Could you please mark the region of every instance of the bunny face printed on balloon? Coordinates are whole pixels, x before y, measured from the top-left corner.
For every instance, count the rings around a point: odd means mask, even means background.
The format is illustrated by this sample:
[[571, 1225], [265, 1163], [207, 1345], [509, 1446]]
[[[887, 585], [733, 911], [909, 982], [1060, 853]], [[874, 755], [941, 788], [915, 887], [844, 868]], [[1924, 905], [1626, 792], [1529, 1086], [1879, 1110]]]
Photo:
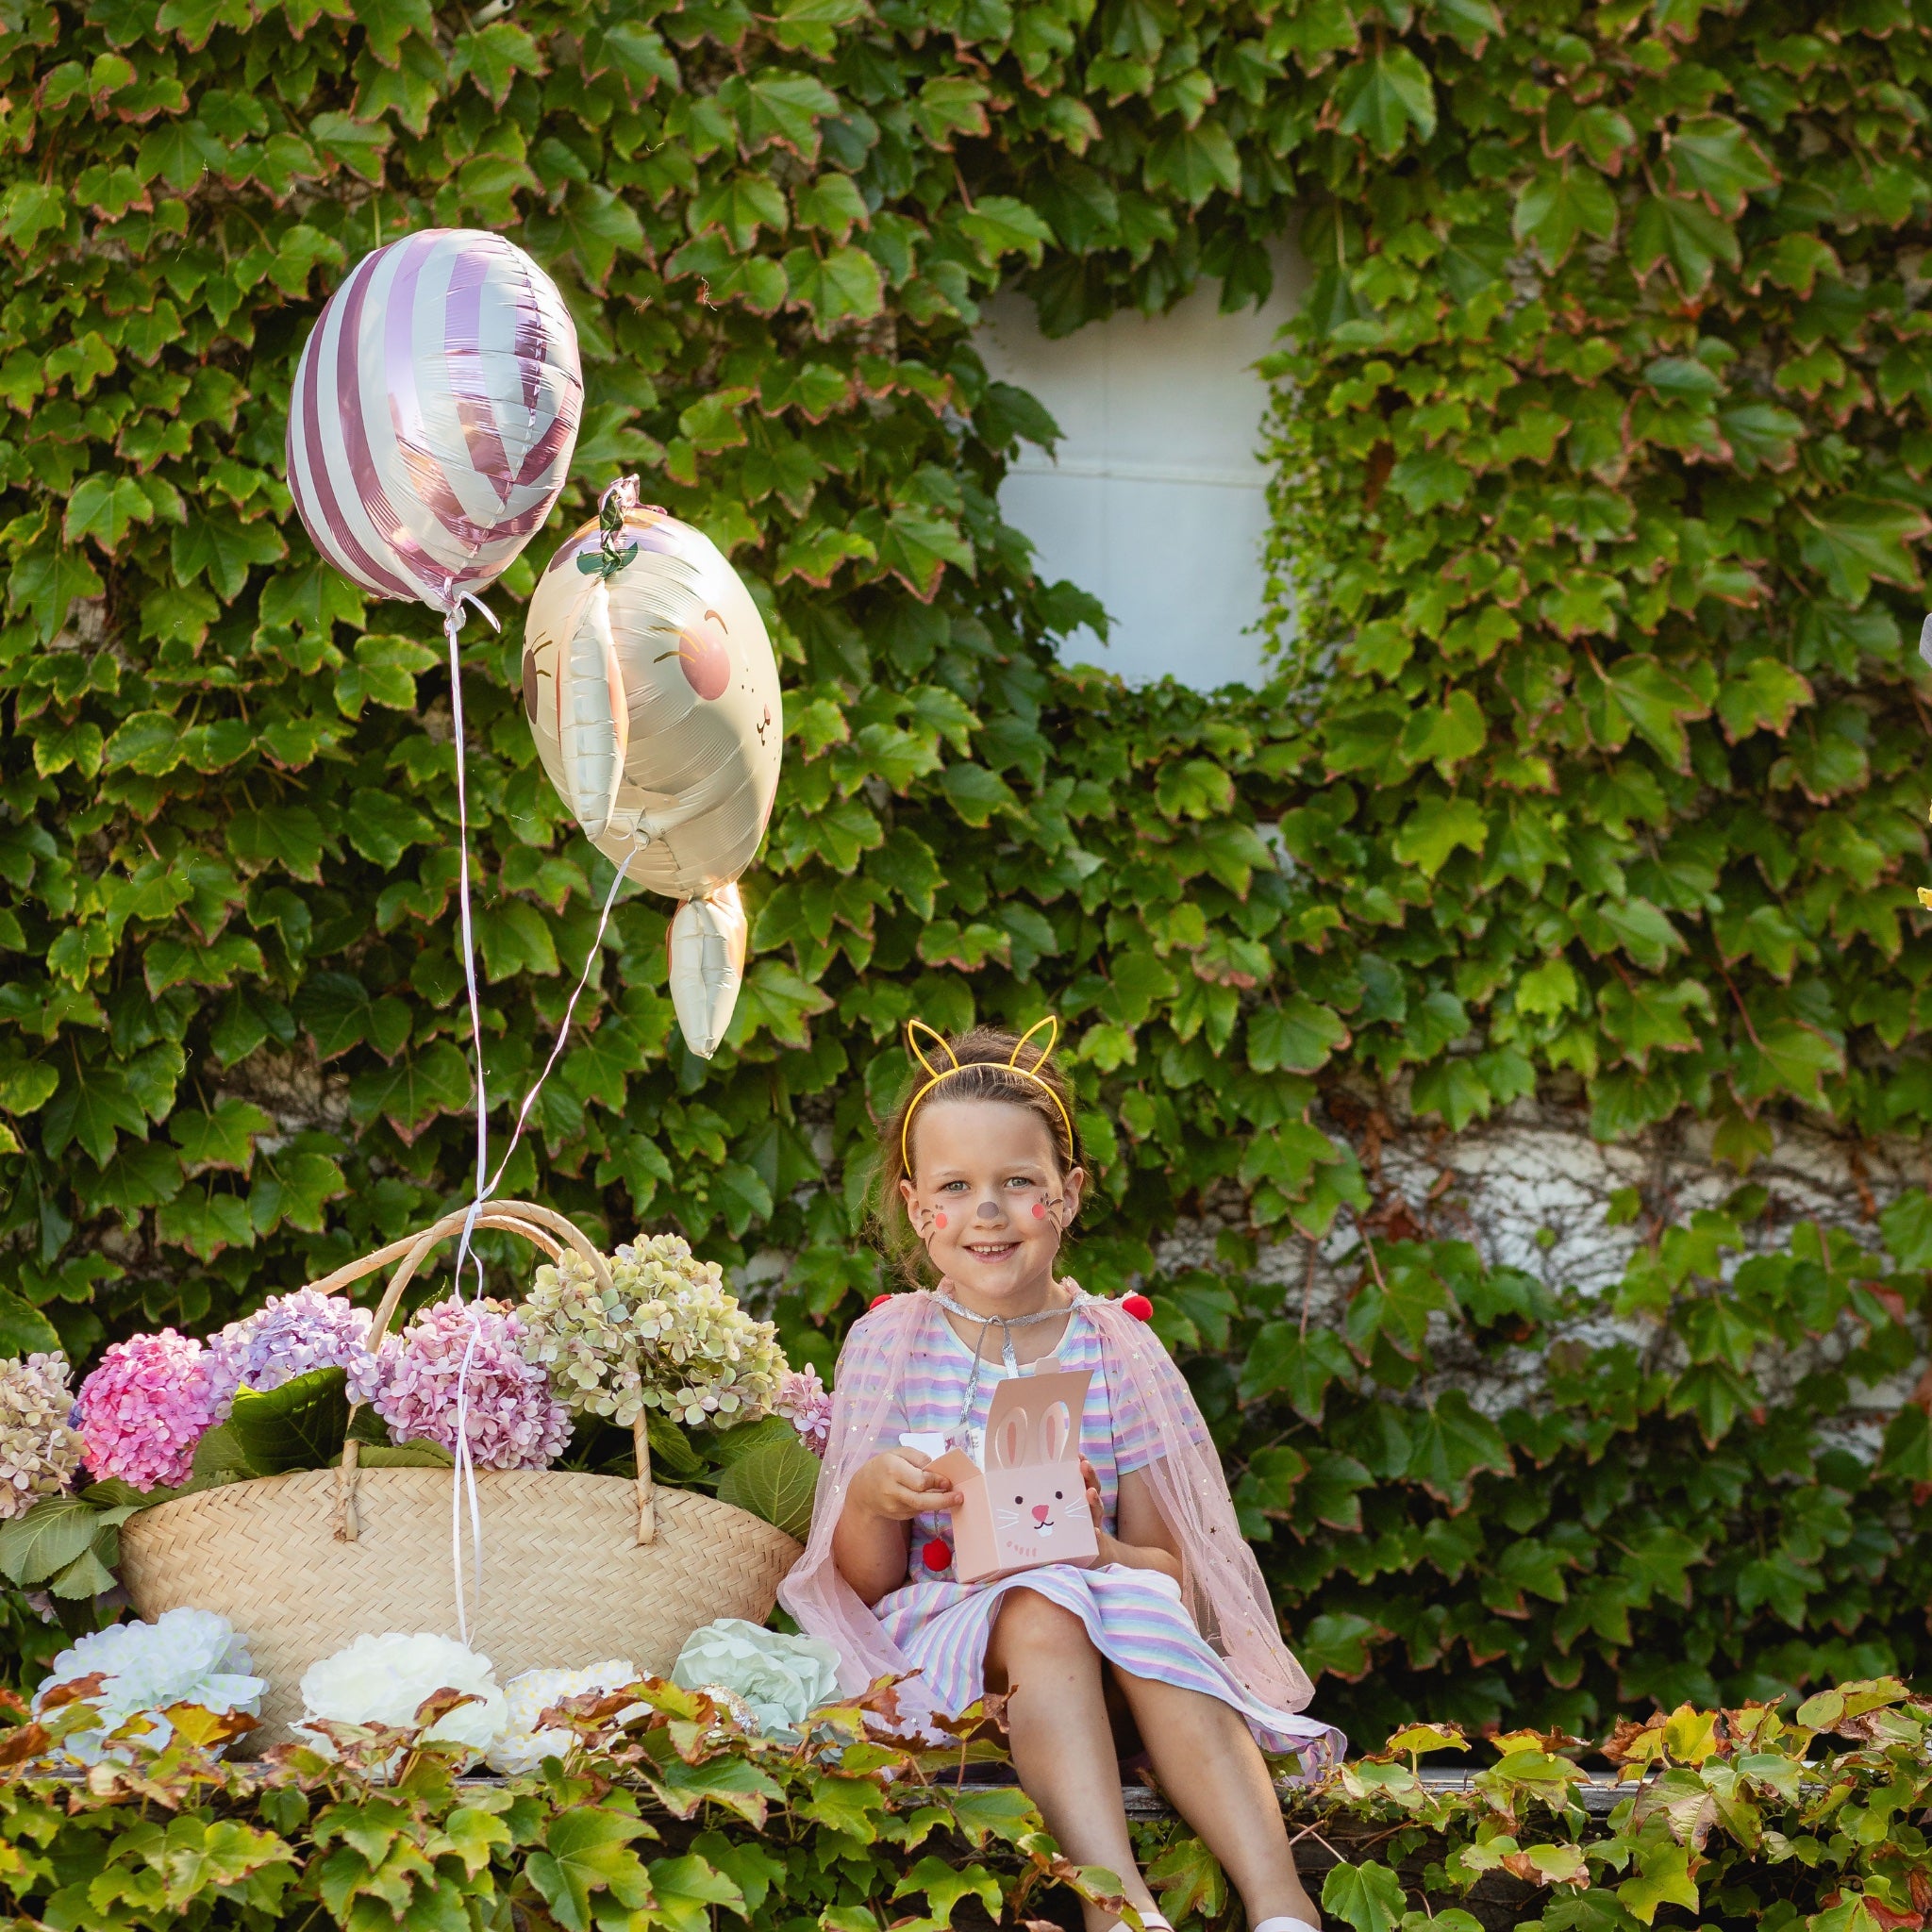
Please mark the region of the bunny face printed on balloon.
[[607, 495], [605, 513], [569, 538], [551, 559], [530, 603], [523, 670], [525, 706], [544, 769], [589, 839], [633, 879], [683, 903], [670, 937], [673, 991], [687, 1040], [701, 1057], [715, 1051], [735, 1001], [743, 958], [743, 921], [734, 884], [755, 857], [773, 808], [780, 765], [782, 702], [774, 658], [758, 608], [728, 561], [701, 532], [637, 500], [627, 478]]

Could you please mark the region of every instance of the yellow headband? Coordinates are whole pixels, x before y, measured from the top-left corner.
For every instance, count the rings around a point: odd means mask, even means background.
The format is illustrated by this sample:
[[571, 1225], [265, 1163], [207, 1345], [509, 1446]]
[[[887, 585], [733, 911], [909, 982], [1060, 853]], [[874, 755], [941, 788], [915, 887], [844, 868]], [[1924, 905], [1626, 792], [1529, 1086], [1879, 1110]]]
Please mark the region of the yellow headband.
[[[1033, 1082], [1052, 1100], [1068, 1132], [1070, 1158], [1077, 1146], [1073, 1124], [1061, 1098], [1035, 1069], [1045, 1062], [1057, 1044], [1058, 1023], [1051, 1014], [1031, 1026], [1020, 1038], [1007, 1062], [958, 1062], [949, 1044], [937, 1030], [918, 1020], [909, 1021], [907, 1031], [908, 1050], [930, 1076], [908, 1106], [902, 1131], [902, 1165], [910, 1174], [909, 1130], [918, 1106], [948, 1077], [974, 1067], [990, 1066]], [[1018, 1053], [1043, 1028], [1048, 1030], [1047, 1041], [1033, 1068], [1018, 1065]], [[950, 1063], [937, 1068], [922, 1049], [918, 1035], [928, 1035]]]

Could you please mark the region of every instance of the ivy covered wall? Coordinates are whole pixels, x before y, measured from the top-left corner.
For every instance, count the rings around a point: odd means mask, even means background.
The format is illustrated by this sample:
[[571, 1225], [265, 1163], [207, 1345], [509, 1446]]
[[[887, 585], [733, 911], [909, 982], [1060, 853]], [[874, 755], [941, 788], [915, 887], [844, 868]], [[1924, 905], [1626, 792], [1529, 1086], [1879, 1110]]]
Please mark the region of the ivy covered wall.
[[[1390, 1210], [1373, 1155], [1384, 1114], [1459, 1127], [1512, 1102], [1581, 1100], [1605, 1136], [1700, 1117], [1741, 1171], [1781, 1117], [1856, 1136], [1914, 1133], [1932, 1100], [1917, 1034], [1924, 724], [1907, 640], [1932, 452], [1923, 310], [1931, 7], [1612, 6], [1432, 4], [787, 0], [781, 7], [535, 0], [483, 25], [425, 0], [7, 4], [0, 47], [0, 539], [9, 731], [0, 746], [0, 1277], [7, 1341], [74, 1352], [161, 1320], [198, 1329], [427, 1219], [469, 1187], [449, 702], [427, 612], [364, 601], [319, 565], [289, 511], [280, 448], [292, 360], [324, 296], [369, 245], [428, 222], [503, 228], [558, 276], [579, 323], [591, 391], [575, 511], [620, 468], [724, 543], [771, 613], [787, 678], [787, 779], [758, 873], [754, 960], [730, 1045], [708, 1065], [682, 1052], [662, 981], [663, 906], [619, 908], [591, 1006], [508, 1180], [610, 1232], [674, 1224], [774, 1292], [794, 1352], [822, 1357], [881, 1282], [862, 1229], [867, 1125], [902, 1082], [901, 1023], [1060, 1012], [1104, 1175], [1076, 1268], [1096, 1288], [1151, 1273], [1161, 1238], [1212, 1210], [1203, 1267], [1149, 1283], [1214, 1422], [1325, 1708], [1367, 1734], [1400, 1712], [1600, 1727], [1619, 1704], [1737, 1699], [1846, 1675], [1926, 1672], [1928, 1419], [1910, 1402], [1878, 1433], [1838, 1424], [1861, 1390], [1911, 1387], [1921, 1362], [1932, 1216], [1912, 1193], [1855, 1231], [1765, 1227], [1757, 1191], [1687, 1224], [1640, 1201], [1647, 1239], [1613, 1297], [1585, 1306]], [[1017, 282], [1056, 331], [1216, 278], [1230, 304], [1266, 288], [1270, 242], [1295, 225], [1321, 280], [1281, 366], [1281, 577], [1298, 579], [1300, 642], [1279, 688], [1220, 701], [1058, 669], [1049, 641], [1093, 611], [1075, 586], [1040, 584], [994, 501], [1006, 458], [1053, 425], [974, 353], [978, 303]], [[550, 1048], [607, 881], [542, 779], [513, 693], [521, 609], [548, 535], [495, 594], [504, 640], [466, 632], [471, 795], [492, 1099], [503, 1121]], [[1281, 1286], [1281, 1243], [1347, 1249], [1337, 1295]], [[50, 1639], [16, 1596], [15, 1644]]]

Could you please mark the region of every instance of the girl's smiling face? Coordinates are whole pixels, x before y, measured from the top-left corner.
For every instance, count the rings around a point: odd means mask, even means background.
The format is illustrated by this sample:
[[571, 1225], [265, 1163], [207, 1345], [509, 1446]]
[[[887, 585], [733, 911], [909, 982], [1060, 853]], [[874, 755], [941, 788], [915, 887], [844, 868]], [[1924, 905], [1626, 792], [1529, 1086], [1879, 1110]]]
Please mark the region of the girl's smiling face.
[[1046, 1302], [1063, 1233], [1077, 1212], [1085, 1178], [1081, 1169], [1062, 1174], [1049, 1130], [1039, 1114], [1025, 1106], [991, 1099], [937, 1100], [915, 1113], [910, 1136], [913, 1174], [900, 1184], [908, 1215], [934, 1266], [944, 1274], [967, 1305], [987, 1311], [1028, 1313]]

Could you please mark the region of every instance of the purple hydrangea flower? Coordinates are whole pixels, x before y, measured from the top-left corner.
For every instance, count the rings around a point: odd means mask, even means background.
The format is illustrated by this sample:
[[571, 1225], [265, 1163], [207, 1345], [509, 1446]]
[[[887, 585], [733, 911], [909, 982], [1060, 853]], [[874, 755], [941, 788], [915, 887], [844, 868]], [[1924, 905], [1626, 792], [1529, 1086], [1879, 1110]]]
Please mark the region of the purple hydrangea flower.
[[81, 1385], [76, 1409], [86, 1462], [97, 1478], [119, 1478], [144, 1492], [158, 1486], [175, 1487], [189, 1479], [197, 1442], [215, 1419], [209, 1359], [201, 1343], [168, 1328], [108, 1347], [100, 1363]]
[[260, 1310], [222, 1329], [208, 1343], [216, 1415], [225, 1417], [240, 1388], [266, 1393], [297, 1376], [318, 1369], [340, 1367], [353, 1371], [369, 1359], [367, 1342], [372, 1312], [308, 1287], [269, 1300]]
[[833, 1398], [822, 1381], [815, 1367], [808, 1364], [801, 1370], [787, 1371], [780, 1381], [774, 1406], [776, 1412], [791, 1422], [803, 1443], [823, 1458], [829, 1437]]
[[487, 1300], [462, 1303], [452, 1298], [421, 1309], [399, 1337], [387, 1338], [377, 1355], [351, 1369], [351, 1391], [375, 1408], [396, 1442], [429, 1441], [456, 1453], [458, 1385], [467, 1396], [466, 1436], [475, 1466], [488, 1469], [541, 1469], [550, 1465], [572, 1433], [569, 1411], [552, 1397], [545, 1370], [525, 1361], [518, 1348], [521, 1323], [504, 1303]]

